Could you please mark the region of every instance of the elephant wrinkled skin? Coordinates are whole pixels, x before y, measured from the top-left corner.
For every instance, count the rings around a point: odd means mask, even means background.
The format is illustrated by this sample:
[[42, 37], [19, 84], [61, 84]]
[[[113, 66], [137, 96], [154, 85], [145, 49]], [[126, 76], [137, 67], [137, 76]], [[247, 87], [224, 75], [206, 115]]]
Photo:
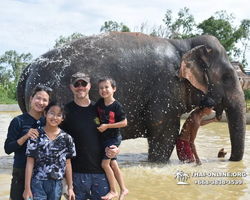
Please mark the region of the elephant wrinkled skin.
[[224, 48], [214, 36], [205, 35], [183, 40], [169, 40], [150, 36], [139, 33], [124, 33], [115, 32], [107, 34], [86, 37], [76, 40], [61, 47], [50, 51], [39, 57], [27, 66], [20, 77], [17, 90], [19, 106], [24, 113], [29, 109], [29, 98], [35, 85], [39, 83], [52, 87], [54, 91], [51, 99], [59, 99], [66, 103], [72, 100], [73, 96], [69, 88], [70, 76], [78, 71], [83, 71], [90, 74], [92, 87], [90, 93], [90, 98], [95, 101], [99, 98], [97, 82], [101, 76], [109, 75], [117, 81], [117, 90], [115, 96], [123, 105], [127, 114], [128, 126], [122, 129], [123, 139], [146, 137], [149, 145], [148, 154], [149, 161], [158, 162], [165, 162], [169, 160], [175, 145], [180, 128], [180, 117], [183, 113], [190, 112], [206, 96], [213, 98], [216, 104], [214, 109], [218, 118], [224, 110], [227, 116], [231, 142], [231, 153], [230, 160], [237, 161], [242, 159], [244, 151], [246, 111], [243, 92], [237, 74], [229, 60]]

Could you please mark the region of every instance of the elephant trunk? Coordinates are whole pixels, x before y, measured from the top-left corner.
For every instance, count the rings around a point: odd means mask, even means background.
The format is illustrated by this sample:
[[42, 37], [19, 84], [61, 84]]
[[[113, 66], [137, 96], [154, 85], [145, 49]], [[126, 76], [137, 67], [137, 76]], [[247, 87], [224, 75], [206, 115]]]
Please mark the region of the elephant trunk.
[[234, 108], [230, 107], [226, 109], [226, 113], [228, 121], [228, 125], [230, 134], [231, 146], [231, 155], [229, 160], [232, 161], [238, 161], [242, 160], [244, 152], [245, 134], [246, 128], [245, 130], [246, 120], [246, 111], [244, 97], [242, 97], [238, 102], [236, 106]]

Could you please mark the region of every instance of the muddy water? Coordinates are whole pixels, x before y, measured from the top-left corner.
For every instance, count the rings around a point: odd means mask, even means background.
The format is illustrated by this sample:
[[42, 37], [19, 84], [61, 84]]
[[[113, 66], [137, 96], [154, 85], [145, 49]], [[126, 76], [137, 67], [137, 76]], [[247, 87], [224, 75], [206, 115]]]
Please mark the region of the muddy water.
[[[220, 122], [207, 125], [200, 128], [196, 141], [197, 151], [204, 165], [196, 167], [195, 164], [180, 164], [177, 158], [176, 150], [173, 151], [170, 164], [156, 164], [148, 163], [147, 158], [147, 140], [142, 138], [123, 141], [121, 147], [121, 151], [118, 157], [118, 161], [121, 168], [126, 185], [130, 193], [124, 200], [150, 200], [185, 199], [217, 199], [226, 200], [224, 199], [236, 200], [240, 199], [245, 200], [250, 200], [250, 151], [250, 125], [247, 125], [245, 152], [243, 160], [239, 162], [229, 162], [228, 159], [230, 155], [231, 147], [228, 128], [226, 122]], [[6, 155], [3, 149], [3, 145], [10, 120], [21, 112], [0, 112], [0, 199], [8, 199], [12, 167], [13, 155]], [[225, 158], [217, 158], [218, 151], [223, 147], [228, 153]], [[185, 180], [183, 175], [178, 176], [179, 170], [188, 176]], [[234, 177], [227, 177], [232, 174]], [[220, 172], [222, 177], [218, 177]]]

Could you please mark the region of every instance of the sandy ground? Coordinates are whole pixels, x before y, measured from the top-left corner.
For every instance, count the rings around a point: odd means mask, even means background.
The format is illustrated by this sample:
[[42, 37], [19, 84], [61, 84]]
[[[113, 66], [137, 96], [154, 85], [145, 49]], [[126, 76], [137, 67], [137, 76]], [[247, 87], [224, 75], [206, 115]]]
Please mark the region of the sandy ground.
[[4, 112], [5, 110], [5, 112], [14, 111], [20, 111], [20, 109], [18, 104], [0, 104], [0, 112]]

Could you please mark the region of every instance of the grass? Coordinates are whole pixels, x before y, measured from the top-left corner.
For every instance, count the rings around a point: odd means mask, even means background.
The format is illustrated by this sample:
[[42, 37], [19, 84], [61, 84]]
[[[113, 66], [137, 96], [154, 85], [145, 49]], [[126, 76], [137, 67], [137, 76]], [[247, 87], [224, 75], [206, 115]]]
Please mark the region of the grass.
[[11, 99], [9, 98], [5, 98], [0, 96], [0, 104], [18, 104], [17, 100]]

